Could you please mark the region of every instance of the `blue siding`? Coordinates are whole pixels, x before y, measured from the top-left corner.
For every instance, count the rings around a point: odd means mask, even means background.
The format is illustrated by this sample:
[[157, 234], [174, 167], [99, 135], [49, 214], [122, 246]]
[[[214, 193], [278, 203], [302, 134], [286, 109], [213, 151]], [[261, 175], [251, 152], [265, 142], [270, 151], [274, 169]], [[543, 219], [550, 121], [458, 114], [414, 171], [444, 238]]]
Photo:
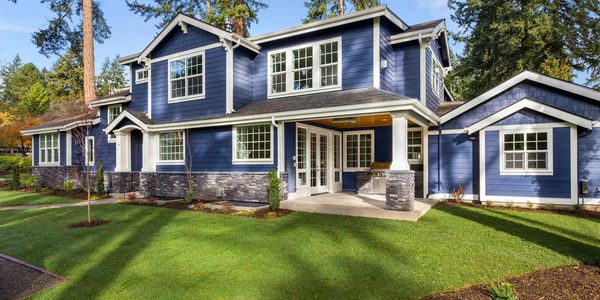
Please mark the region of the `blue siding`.
[[148, 105], [148, 82], [141, 83], [137, 84], [135, 82], [135, 71], [143, 67], [137, 63], [133, 63], [132, 65], [130, 77], [131, 88], [132, 90], [131, 101], [128, 103], [126, 103], [122, 106], [133, 110], [140, 111], [147, 111]]
[[439, 43], [437, 39], [433, 40], [431, 42], [430, 48], [434, 50], [433, 51], [434, 54], [440, 62], [442, 62], [441, 49]]
[[391, 41], [390, 37], [398, 31], [394, 25], [390, 23], [387, 19], [383, 18], [382, 17], [380, 27], [380, 54], [381, 60], [386, 60], [388, 63], [388, 68], [380, 70], [380, 76], [381, 88], [388, 91], [395, 92], [396, 67], [396, 57]]
[[66, 165], [66, 132], [60, 132], [59, 134], [60, 144], [59, 155], [60, 159], [59, 159], [61, 167]]
[[445, 194], [450, 193], [460, 185], [464, 185], [465, 189], [465, 194], [479, 194], [478, 150], [478, 142], [470, 140], [466, 134], [444, 134], [442, 135], [429, 135], [429, 164], [428, 168], [429, 174], [429, 191], [431, 194], [440, 193]]
[[524, 109], [494, 124], [494, 126], [501, 125], [508, 125], [531, 124], [550, 123], [557, 122], [561, 122], [561, 121], [553, 117], [534, 111], [528, 109]]
[[285, 164], [284, 169], [288, 176], [288, 192], [296, 192], [296, 167], [293, 158], [296, 154], [296, 123], [285, 123], [284, 133], [285, 135], [284, 146], [285, 144]]
[[411, 43], [407, 43], [394, 47], [395, 55], [395, 92], [401, 95], [418, 99], [420, 96], [420, 45], [416, 42]]
[[522, 82], [480, 105], [451, 120], [444, 124], [444, 129], [460, 129], [471, 125], [488, 116], [493, 114], [506, 107], [526, 97], [547, 105], [594, 120], [600, 120], [600, 105], [596, 102], [551, 88], [530, 82]]
[[486, 195], [505, 196], [542, 197], [561, 198], [570, 198], [570, 147], [569, 138], [569, 127], [553, 128], [553, 176], [511, 175], [500, 175], [500, 164], [499, 135], [499, 131], [488, 131], [485, 133], [486, 161]]
[[188, 26], [188, 32], [185, 34], [177, 28], [173, 29], [150, 54], [153, 59], [172, 54], [216, 43], [219, 43], [219, 37], [215, 35], [193, 26]]
[[584, 179], [589, 181], [589, 193], [584, 196], [586, 199], [585, 203], [590, 203], [589, 199], [593, 198], [596, 204], [600, 198], [600, 193], [596, 193], [600, 187], [600, 128], [596, 127], [591, 133], [585, 134], [578, 139], [578, 161], [579, 181]]
[[201, 99], [175, 103], [168, 103], [168, 64], [167, 60], [152, 63], [152, 119], [157, 123], [171, 122], [215, 116], [224, 115], [226, 107], [226, 63], [225, 50], [221, 47], [206, 50], [205, 55], [205, 84], [205, 98]]
[[267, 56], [269, 51], [306, 43], [318, 41], [342, 36], [342, 86], [344, 90], [371, 87], [373, 86], [373, 50], [373, 20], [367, 20], [298, 36], [290, 38], [262, 44], [261, 53], [257, 55], [255, 60], [254, 87], [254, 99], [259, 101], [267, 98]]
[[233, 69], [234, 73], [233, 75], [234, 79], [234, 109], [237, 109], [249, 103], [253, 100], [253, 86], [254, 58], [256, 54], [242, 47], [239, 47], [234, 50], [234, 65]]
[[438, 95], [433, 91], [432, 72], [433, 65], [435, 62], [432, 56], [432, 52], [429, 48], [425, 51], [426, 55], [426, 69], [425, 73], [426, 91], [426, 106], [433, 111], [436, 111], [438, 107], [443, 100], [444, 93], [443, 92], [443, 85]]
[[131, 171], [136, 172], [141, 171], [143, 162], [142, 154], [143, 152], [143, 136], [141, 130], [135, 130], [130, 133], [131, 143]]

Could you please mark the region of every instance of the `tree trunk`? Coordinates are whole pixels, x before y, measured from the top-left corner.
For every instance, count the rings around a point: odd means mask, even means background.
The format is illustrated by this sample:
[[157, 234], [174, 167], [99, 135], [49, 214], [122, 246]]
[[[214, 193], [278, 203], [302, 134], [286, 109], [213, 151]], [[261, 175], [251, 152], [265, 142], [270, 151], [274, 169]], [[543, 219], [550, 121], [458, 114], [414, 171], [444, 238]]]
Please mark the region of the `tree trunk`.
[[95, 99], [95, 82], [94, 59], [94, 46], [93, 23], [93, 7], [92, 0], [83, 0], [83, 51], [84, 73], [84, 98], [86, 105]]
[[345, 0], [339, 0], [339, 15], [341, 16], [345, 14]]

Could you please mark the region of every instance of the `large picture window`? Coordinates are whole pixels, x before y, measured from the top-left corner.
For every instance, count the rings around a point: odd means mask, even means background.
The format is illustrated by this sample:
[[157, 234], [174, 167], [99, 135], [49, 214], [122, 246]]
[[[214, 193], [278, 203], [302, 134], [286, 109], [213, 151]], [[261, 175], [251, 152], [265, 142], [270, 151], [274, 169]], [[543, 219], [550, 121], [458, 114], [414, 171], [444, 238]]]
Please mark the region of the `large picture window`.
[[502, 154], [501, 165], [501, 172], [505, 174], [525, 173], [528, 174], [552, 174], [552, 137], [551, 130], [538, 130], [540, 131], [516, 132], [501, 132], [501, 150]]
[[59, 135], [57, 132], [52, 134], [45, 134], [39, 136], [39, 165], [53, 165], [59, 163], [59, 154], [60, 148]]
[[159, 133], [159, 160], [163, 162], [184, 162], [184, 131], [176, 131], [178, 132]]
[[272, 128], [271, 124], [260, 124], [262, 125], [238, 126], [234, 127], [233, 133], [234, 149], [234, 154], [233, 161], [240, 163], [273, 163], [272, 152]]
[[276, 51], [269, 53], [269, 87], [268, 91], [270, 96], [274, 96], [290, 94], [303, 93], [318, 90], [338, 89], [341, 85], [341, 39], [337, 38], [312, 44], [304, 45]]
[[348, 171], [369, 170], [373, 161], [374, 151], [373, 137], [374, 135], [372, 131], [362, 131], [360, 132], [352, 132], [344, 133], [345, 146], [344, 151], [345, 152], [344, 159], [345, 169]]
[[203, 54], [197, 54], [195, 55], [172, 59], [169, 60], [169, 102], [175, 102], [200, 98], [204, 96], [204, 69]]

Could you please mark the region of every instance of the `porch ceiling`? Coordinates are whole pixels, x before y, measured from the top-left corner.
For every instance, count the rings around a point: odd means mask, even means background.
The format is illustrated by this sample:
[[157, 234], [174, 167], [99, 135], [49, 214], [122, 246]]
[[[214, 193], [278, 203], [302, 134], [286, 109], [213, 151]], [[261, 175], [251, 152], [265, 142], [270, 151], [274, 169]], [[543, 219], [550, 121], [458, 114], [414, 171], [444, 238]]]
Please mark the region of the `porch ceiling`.
[[[377, 115], [368, 115], [353, 117], [335, 118], [321, 119], [313, 121], [326, 126], [344, 129], [357, 128], [379, 127], [392, 126], [392, 118], [390, 114], [379, 114]], [[416, 125], [415, 123], [409, 120], [409, 125]]]

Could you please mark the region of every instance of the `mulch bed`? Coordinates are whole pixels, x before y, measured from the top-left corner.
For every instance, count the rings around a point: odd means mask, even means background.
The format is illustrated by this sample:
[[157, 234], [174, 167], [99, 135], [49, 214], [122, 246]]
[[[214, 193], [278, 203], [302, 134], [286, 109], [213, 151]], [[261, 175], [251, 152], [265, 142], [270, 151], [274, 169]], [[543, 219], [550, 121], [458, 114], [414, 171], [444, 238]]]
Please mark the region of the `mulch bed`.
[[98, 219], [99, 220], [91, 220], [91, 222], [83, 221], [76, 223], [69, 224], [68, 227], [72, 229], [79, 228], [93, 227], [103, 225], [109, 223], [110, 223], [110, 221]]
[[[533, 299], [600, 299], [600, 265], [586, 265], [570, 266], [547, 269], [512, 278], [505, 280], [513, 285], [513, 289], [520, 300]], [[489, 285], [478, 285], [459, 290], [426, 297], [425, 299], [442, 299], [446, 300], [455, 299], [490, 299], [488, 289]]]
[[54, 286], [62, 282], [63, 280], [19, 263], [0, 257], [0, 299], [19, 299], [27, 297], [37, 292]]
[[483, 204], [478, 204], [470, 202], [443, 201], [441, 204], [452, 206], [464, 206], [482, 208], [490, 208], [502, 210], [536, 212], [549, 213], [587, 218], [591, 218], [600, 219], [600, 211], [581, 210], [561, 209], [535, 208], [516, 207], [516, 206], [511, 207], [495, 205], [490, 206]]
[[205, 204], [213, 203], [215, 202], [194, 200], [189, 205], [179, 201], [170, 201], [162, 205], [157, 205], [154, 203], [138, 203], [132, 202], [126, 204], [135, 205], [156, 207], [190, 211], [196, 211], [210, 213], [229, 215], [245, 217], [250, 217], [258, 219], [274, 219], [284, 217], [294, 212], [292, 210], [280, 209], [273, 211], [268, 208], [260, 209], [254, 211], [246, 210], [242, 211], [230, 209], [215, 209], [202, 206]]

